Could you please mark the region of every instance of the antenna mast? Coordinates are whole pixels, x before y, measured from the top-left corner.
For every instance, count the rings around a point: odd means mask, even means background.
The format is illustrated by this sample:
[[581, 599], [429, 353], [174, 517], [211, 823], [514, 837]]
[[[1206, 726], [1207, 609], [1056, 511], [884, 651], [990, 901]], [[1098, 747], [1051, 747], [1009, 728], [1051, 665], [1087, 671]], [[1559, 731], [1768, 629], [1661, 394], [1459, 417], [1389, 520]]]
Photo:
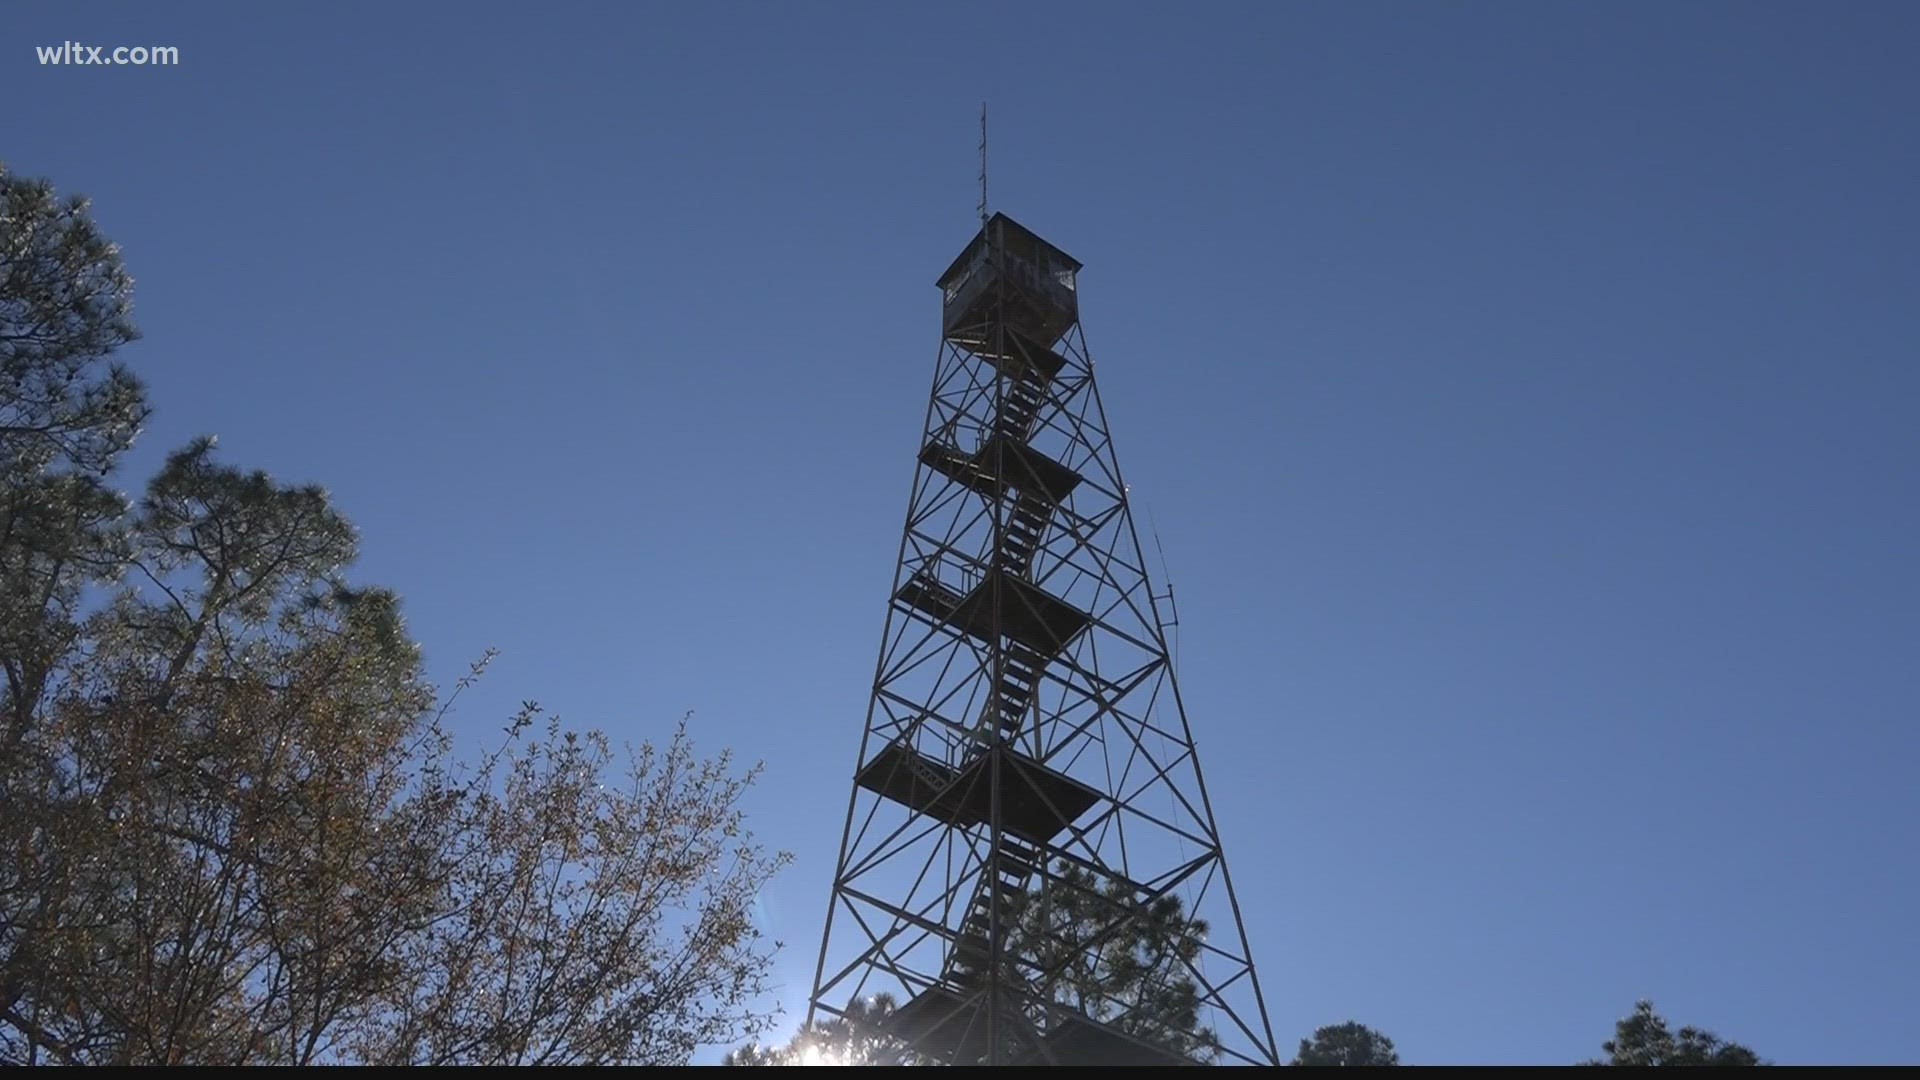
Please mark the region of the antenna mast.
[[980, 120], [981, 134], [979, 147], [981, 164], [979, 177], [980, 189], [980, 200], [978, 206], [978, 211], [983, 227], [988, 219], [987, 141], [987, 104], [983, 100]]

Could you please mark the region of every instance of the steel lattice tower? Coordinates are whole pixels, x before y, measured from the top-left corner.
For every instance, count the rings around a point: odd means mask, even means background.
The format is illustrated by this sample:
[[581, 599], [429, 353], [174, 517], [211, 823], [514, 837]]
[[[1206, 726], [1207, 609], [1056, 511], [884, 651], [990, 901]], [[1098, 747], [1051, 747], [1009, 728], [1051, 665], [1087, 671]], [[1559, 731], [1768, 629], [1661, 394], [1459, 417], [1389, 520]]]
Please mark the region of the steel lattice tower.
[[[943, 337], [809, 1011], [809, 1022], [843, 1015], [851, 1001], [885, 992], [900, 1003], [884, 1025], [926, 1059], [955, 1064], [1279, 1063], [1190, 731], [1176, 685], [1160, 604], [1148, 576], [1078, 318], [1077, 261], [1002, 214], [994, 214], [937, 283], [943, 292]], [[1166, 924], [1173, 897], [1206, 931], [1138, 944], [1143, 927]], [[1169, 1001], [1192, 1009], [1203, 1038], [1164, 1020]]]

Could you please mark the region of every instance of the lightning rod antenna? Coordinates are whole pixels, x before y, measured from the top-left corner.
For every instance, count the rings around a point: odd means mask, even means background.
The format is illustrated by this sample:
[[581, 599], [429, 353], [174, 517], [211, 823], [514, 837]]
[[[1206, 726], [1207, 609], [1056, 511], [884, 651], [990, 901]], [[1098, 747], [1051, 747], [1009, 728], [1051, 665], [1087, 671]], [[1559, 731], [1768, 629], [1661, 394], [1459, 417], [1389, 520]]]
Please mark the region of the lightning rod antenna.
[[983, 100], [980, 123], [981, 131], [979, 148], [981, 165], [979, 177], [980, 189], [980, 200], [978, 206], [978, 211], [983, 227], [988, 219], [987, 136], [987, 104]]

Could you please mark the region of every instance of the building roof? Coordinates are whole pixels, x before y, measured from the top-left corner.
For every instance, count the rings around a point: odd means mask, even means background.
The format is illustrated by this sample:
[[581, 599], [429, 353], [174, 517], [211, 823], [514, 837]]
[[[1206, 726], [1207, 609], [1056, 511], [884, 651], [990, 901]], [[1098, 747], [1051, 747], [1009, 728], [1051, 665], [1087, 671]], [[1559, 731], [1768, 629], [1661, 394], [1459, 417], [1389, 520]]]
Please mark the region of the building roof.
[[1036, 254], [1047, 254], [1068, 265], [1077, 272], [1083, 265], [1004, 213], [996, 212], [973, 238], [938, 280], [936, 284], [943, 288], [969, 266], [990, 230], [1003, 248], [1023, 257], [1037, 261]]

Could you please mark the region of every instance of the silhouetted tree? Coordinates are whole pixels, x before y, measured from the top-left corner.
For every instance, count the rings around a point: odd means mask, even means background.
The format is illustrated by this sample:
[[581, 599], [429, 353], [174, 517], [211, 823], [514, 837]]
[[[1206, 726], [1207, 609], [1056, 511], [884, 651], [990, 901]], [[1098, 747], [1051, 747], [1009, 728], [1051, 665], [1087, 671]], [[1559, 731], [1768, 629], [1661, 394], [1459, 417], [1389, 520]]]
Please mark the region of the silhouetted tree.
[[1756, 1066], [1764, 1064], [1750, 1048], [1723, 1040], [1710, 1032], [1685, 1026], [1676, 1034], [1670, 1031], [1666, 1020], [1657, 1014], [1651, 1001], [1639, 1001], [1632, 1014], [1616, 1023], [1616, 1036], [1602, 1045], [1609, 1059], [1587, 1064], [1618, 1066], [1710, 1065], [1723, 1066]]
[[728, 1054], [722, 1065], [735, 1066], [823, 1065], [912, 1065], [920, 1062], [902, 1042], [886, 1034], [881, 1026], [897, 1005], [891, 995], [881, 994], [849, 1002], [844, 1015], [819, 1021], [796, 1034], [784, 1047], [776, 1048], [750, 1043]]
[[766, 1018], [755, 1006], [769, 962], [749, 915], [753, 895], [782, 859], [762, 854], [743, 830], [738, 800], [753, 776], [696, 756], [684, 732], [618, 760], [604, 737], [565, 732], [529, 704], [515, 717], [502, 747], [468, 767], [452, 758], [442, 698], [426, 681], [393, 593], [348, 584], [356, 533], [319, 487], [291, 486], [220, 463], [208, 438], [170, 455], [136, 507], [104, 482], [148, 413], [142, 387], [108, 359], [132, 337], [129, 276], [79, 202], [0, 171], [0, 740], [0, 1064], [681, 1063], [699, 1046], [754, 1034]]
[[1340, 1024], [1324, 1026], [1316, 1030], [1310, 1039], [1301, 1040], [1293, 1066], [1398, 1066], [1400, 1062], [1392, 1040], [1368, 1026], [1351, 1021]]
[[1205, 921], [1188, 916], [1179, 896], [1168, 894], [1143, 903], [1128, 882], [1115, 878], [1102, 881], [1085, 868], [1061, 862], [1042, 887], [1022, 894], [1009, 912], [1008, 953], [1016, 959], [1012, 969], [1033, 991], [1094, 1019], [1107, 1022], [1131, 1036], [1197, 1060], [1212, 1060], [1219, 1044], [1214, 1033], [1200, 1023], [1199, 989], [1192, 975], [1209, 929]]
[[[1124, 881], [1101, 881], [1084, 868], [1062, 863], [1036, 888], [1020, 895], [1007, 909], [1006, 959], [1001, 972], [1006, 985], [1027, 987], [1027, 992], [1107, 1023], [1139, 1039], [1203, 1061], [1214, 1058], [1218, 1045], [1214, 1033], [1199, 1023], [1199, 994], [1191, 973], [1208, 929], [1204, 921], [1187, 917], [1179, 897], [1165, 896], [1144, 904]], [[882, 996], [849, 1004], [847, 1014], [798, 1033], [784, 1048], [774, 1049], [750, 1043], [727, 1057], [728, 1065], [870, 1064], [918, 1064], [912, 1049], [887, 1035], [880, 1025], [895, 1006], [891, 996]], [[978, 980], [982, 972], [964, 962], [958, 966], [962, 981]]]

